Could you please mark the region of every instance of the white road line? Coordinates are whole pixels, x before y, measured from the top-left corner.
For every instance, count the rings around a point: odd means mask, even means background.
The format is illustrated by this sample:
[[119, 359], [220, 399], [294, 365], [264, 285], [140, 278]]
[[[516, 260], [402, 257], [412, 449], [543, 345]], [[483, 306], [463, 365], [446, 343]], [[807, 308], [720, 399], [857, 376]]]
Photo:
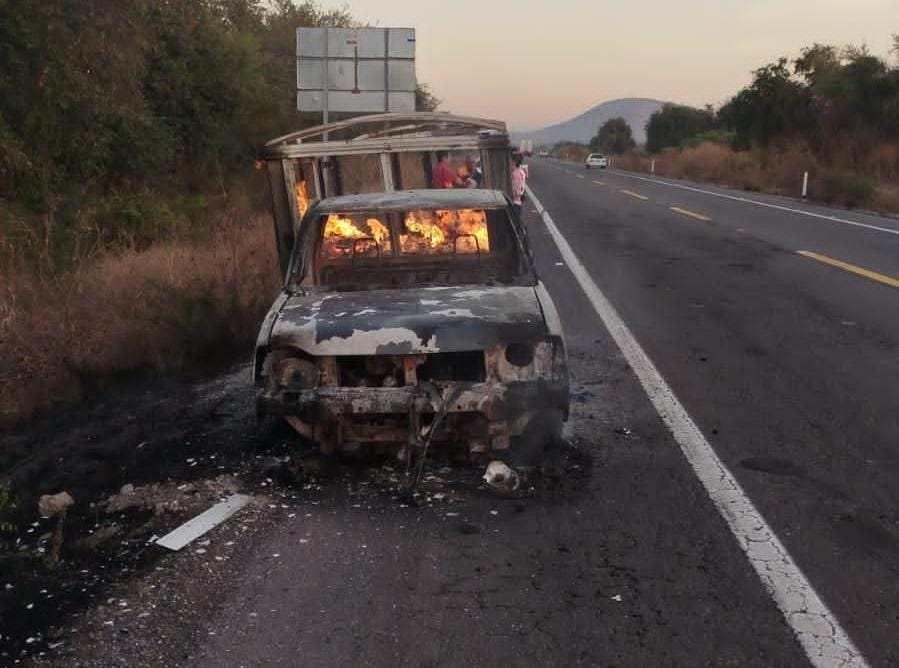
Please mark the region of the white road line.
[[832, 613], [826, 606], [778, 538], [707, 440], [610, 302], [600, 290], [532, 190], [526, 186], [527, 192], [551, 235], [561, 255], [636, 375], [650, 400], [676, 441], [768, 592], [772, 597], [814, 666], [820, 668], [842, 666], [867, 667], [867, 663]]
[[870, 229], [895, 235], [899, 235], [899, 229], [892, 229], [874, 225], [840, 218], [833, 216], [802, 210], [727, 194], [702, 189], [653, 178], [644, 177], [619, 171], [614, 172], [621, 176], [667, 186], [714, 196], [726, 199], [812, 217], [848, 225]]

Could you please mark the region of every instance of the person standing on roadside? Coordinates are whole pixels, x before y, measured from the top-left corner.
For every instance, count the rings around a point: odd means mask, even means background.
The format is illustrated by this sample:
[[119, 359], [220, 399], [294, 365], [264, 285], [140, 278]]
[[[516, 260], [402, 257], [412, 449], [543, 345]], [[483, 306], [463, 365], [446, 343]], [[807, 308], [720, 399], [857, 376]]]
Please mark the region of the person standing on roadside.
[[519, 155], [513, 159], [511, 173], [510, 175], [511, 181], [512, 207], [516, 215], [520, 220], [522, 209], [522, 205], [524, 196], [526, 179], [526, 174], [522, 167], [522, 161]]

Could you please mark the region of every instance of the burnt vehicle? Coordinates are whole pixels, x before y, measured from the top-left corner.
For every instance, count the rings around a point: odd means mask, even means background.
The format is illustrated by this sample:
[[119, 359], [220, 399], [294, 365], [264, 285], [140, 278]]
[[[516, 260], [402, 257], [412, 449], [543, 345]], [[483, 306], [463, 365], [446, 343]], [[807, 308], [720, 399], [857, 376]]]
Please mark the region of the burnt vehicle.
[[283, 416], [301, 433], [318, 442], [325, 452], [371, 447], [421, 448], [425, 443], [462, 444], [473, 454], [507, 459], [514, 464], [531, 464], [545, 445], [559, 438], [568, 410], [568, 371], [560, 321], [550, 296], [534, 272], [525, 231], [503, 191], [482, 189], [433, 190], [422, 189], [337, 196], [311, 202], [297, 228], [284, 286], [261, 326], [254, 364], [258, 411], [264, 415]]

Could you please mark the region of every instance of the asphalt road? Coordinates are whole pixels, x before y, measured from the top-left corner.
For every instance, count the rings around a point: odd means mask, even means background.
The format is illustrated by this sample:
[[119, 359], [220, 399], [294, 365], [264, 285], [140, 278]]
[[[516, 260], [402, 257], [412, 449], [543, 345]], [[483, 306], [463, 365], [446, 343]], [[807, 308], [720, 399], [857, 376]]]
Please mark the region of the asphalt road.
[[[899, 279], [899, 220], [828, 209], [789, 200], [624, 173], [545, 161], [531, 166], [531, 186], [599, 286], [618, 311], [717, 452], [796, 560], [806, 576], [871, 663], [895, 666], [899, 658], [899, 394], [899, 290], [882, 280]], [[797, 253], [803, 250], [853, 265], [839, 268]]]
[[[524, 207], [541, 276], [556, 300], [566, 333], [572, 372], [573, 410], [560, 482], [508, 499], [478, 487], [479, 469], [433, 469], [426, 485], [432, 499], [421, 507], [406, 507], [389, 490], [390, 471], [347, 471], [296, 487], [273, 486], [262, 477], [244, 477], [262, 501], [204, 537], [202, 547], [154, 558], [153, 568], [128, 575], [53, 636], [61, 646], [35, 662], [59, 665], [333, 666], [582, 665], [621, 666], [674, 665], [809, 666], [801, 646], [561, 255], [532, 204]], [[595, 281], [830, 609], [872, 665], [899, 665], [899, 491], [897, 480], [899, 377], [897, 288], [795, 252], [806, 249], [883, 275], [899, 277], [899, 236], [871, 228], [899, 229], [895, 220], [838, 212], [773, 198], [752, 198], [869, 225], [860, 227], [641, 180], [621, 173], [534, 160], [529, 183]], [[251, 393], [231, 379], [207, 391], [212, 417], [191, 416], [191, 438], [212, 452], [223, 439], [234, 450], [255, 441]], [[183, 432], [159, 420], [151, 435], [169, 451], [193, 457]], [[216, 431], [216, 411], [227, 413], [228, 432]], [[221, 457], [208, 456], [209, 476], [221, 471]]]

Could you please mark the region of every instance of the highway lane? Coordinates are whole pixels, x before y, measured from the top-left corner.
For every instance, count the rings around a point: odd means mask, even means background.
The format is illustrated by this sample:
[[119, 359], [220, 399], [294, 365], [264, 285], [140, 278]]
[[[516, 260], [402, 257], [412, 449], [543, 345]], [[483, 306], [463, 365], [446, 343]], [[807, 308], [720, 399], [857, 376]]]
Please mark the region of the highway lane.
[[[565, 665], [637, 666], [676, 665], [807, 666], [802, 650], [755, 575], [584, 295], [580, 291], [532, 210], [527, 210], [539, 269], [556, 300], [566, 334], [572, 375], [573, 411], [568, 433], [586, 460], [567, 464], [562, 491], [516, 500], [475, 493], [443, 508], [400, 509], [387, 498], [366, 498], [361, 505], [327, 493], [307, 497], [294, 519], [277, 524], [258, 544], [237, 575], [216, 587], [227, 594], [209, 618], [193, 621], [192, 640], [184, 650], [196, 665], [273, 665], [301, 657], [303, 665]], [[120, 655], [129, 657], [136, 641], [128, 637]]]
[[[757, 199], [881, 227], [887, 231], [849, 225], [652, 182], [620, 173], [536, 160], [531, 165], [531, 186], [602, 290], [607, 295], [705, 434], [854, 640], [873, 664], [899, 662], [897, 567], [899, 563], [899, 492], [895, 483], [899, 465], [899, 346], [899, 293], [895, 287], [797, 254], [797, 250], [812, 250], [891, 277], [899, 276], [899, 236], [888, 232], [899, 227], [896, 220], [813, 207], [776, 198]], [[731, 196], [758, 197], [715, 188]]]
[[823, 207], [787, 198], [733, 190], [705, 184], [699, 184], [613, 170], [587, 170], [577, 165], [561, 163], [548, 163], [550, 167], [566, 171], [593, 184], [599, 181], [620, 193], [625, 190], [646, 196], [657, 206], [680, 208], [700, 215], [718, 224], [768, 241], [782, 247], [818, 251], [851, 262], [894, 277], [899, 276], [899, 219]]

